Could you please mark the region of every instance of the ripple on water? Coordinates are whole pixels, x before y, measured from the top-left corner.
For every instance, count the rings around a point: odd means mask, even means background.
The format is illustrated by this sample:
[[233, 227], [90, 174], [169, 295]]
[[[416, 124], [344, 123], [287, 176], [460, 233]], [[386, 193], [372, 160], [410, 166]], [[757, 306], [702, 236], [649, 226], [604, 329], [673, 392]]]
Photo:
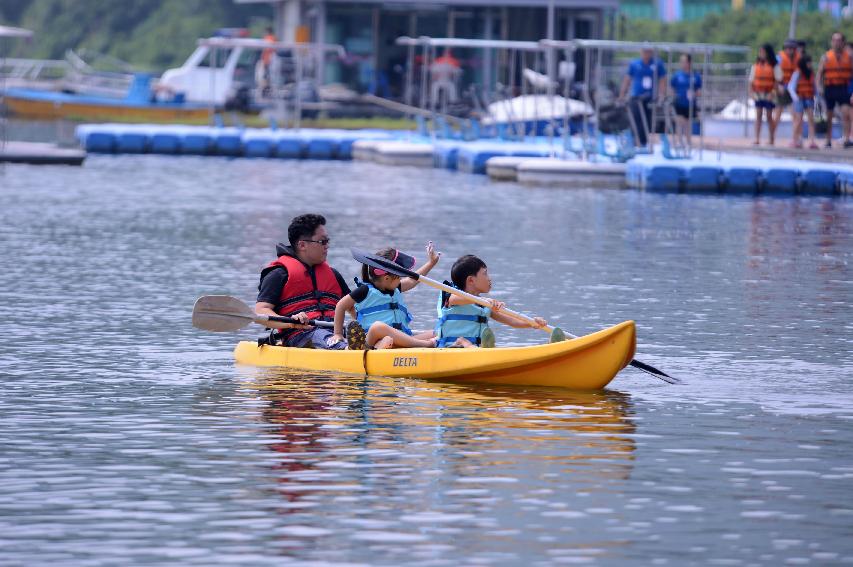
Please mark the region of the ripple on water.
[[[853, 422], [850, 271], [853, 205], [849, 200], [746, 198], [529, 188], [436, 170], [388, 169], [375, 164], [146, 156], [90, 156], [82, 169], [7, 166], [0, 171], [0, 238], [7, 253], [0, 271], [0, 375], [0, 549], [9, 564], [105, 565], [446, 565], [663, 564], [772, 565], [801, 562], [842, 564], [853, 560], [850, 532]], [[203, 334], [188, 324], [194, 298], [207, 293], [231, 293], [251, 303], [256, 294], [258, 268], [268, 262], [289, 218], [304, 211], [306, 194], [314, 195], [334, 240], [329, 259], [348, 279], [358, 272], [347, 246], [375, 249], [391, 245], [418, 253], [433, 238], [445, 256], [432, 275], [445, 278], [451, 258], [475, 252], [488, 262], [496, 297], [580, 335], [629, 318], [638, 321], [638, 358], [685, 380], [678, 388], [631, 369], [620, 373], [609, 392], [589, 393], [296, 373], [233, 366], [231, 352], [237, 338], [254, 339], [258, 328], [235, 334]], [[408, 295], [417, 326], [428, 328], [434, 320], [435, 294], [421, 286]], [[533, 344], [540, 334], [497, 326], [501, 344]], [[365, 202], [382, 202], [381, 218], [363, 207]]]

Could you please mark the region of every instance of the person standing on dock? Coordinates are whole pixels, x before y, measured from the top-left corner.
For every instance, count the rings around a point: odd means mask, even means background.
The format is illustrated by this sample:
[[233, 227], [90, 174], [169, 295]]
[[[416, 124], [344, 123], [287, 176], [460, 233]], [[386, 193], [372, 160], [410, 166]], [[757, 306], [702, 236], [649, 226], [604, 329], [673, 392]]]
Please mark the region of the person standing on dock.
[[[342, 276], [326, 262], [330, 240], [325, 226], [326, 220], [322, 215], [306, 214], [294, 218], [288, 228], [289, 246], [279, 242], [276, 248], [277, 259], [271, 262], [262, 270], [255, 312], [260, 315], [274, 315], [288, 316], [306, 323], [311, 320], [334, 321], [335, 306], [341, 298], [351, 292]], [[331, 343], [332, 329], [282, 323], [280, 328], [270, 332], [269, 344], [308, 348], [341, 350], [347, 346], [345, 341]]]
[[850, 107], [851, 99], [848, 91], [853, 74], [853, 58], [847, 50], [845, 43], [845, 36], [840, 32], [834, 32], [831, 37], [831, 48], [821, 58], [818, 70], [818, 88], [822, 88], [822, 94], [826, 107], [827, 130], [825, 148], [831, 148], [833, 120], [837, 106], [841, 117], [843, 148], [853, 147], [850, 137]]
[[701, 94], [702, 80], [700, 73], [692, 70], [692, 56], [688, 53], [683, 53], [680, 58], [680, 69], [673, 73], [670, 84], [674, 94], [673, 106], [676, 117], [676, 135], [678, 143], [682, 146], [689, 147], [691, 141], [692, 127], [692, 121], [696, 118], [698, 107], [698, 98]]
[[813, 149], [819, 149], [815, 139], [815, 129], [814, 112], [816, 87], [815, 86], [815, 74], [812, 68], [812, 61], [811, 56], [804, 54], [798, 61], [798, 68], [792, 75], [787, 85], [788, 92], [793, 102], [793, 139], [790, 147], [797, 148], [803, 148], [802, 138], [804, 115], [808, 118], [808, 148]]
[[769, 134], [769, 145], [775, 145], [775, 125], [772, 114], [773, 110], [776, 106], [778, 90], [781, 86], [783, 75], [773, 48], [770, 44], [764, 44], [759, 49], [756, 61], [751, 68], [748, 79], [750, 97], [753, 99], [755, 108], [755, 134], [754, 145], [760, 145], [762, 115], [766, 116]]
[[[654, 130], [652, 105], [663, 98], [666, 93], [666, 68], [662, 61], [654, 55], [654, 50], [649, 47], [641, 49], [641, 57], [631, 62], [623, 79], [618, 100], [623, 103], [627, 100], [629, 105], [629, 111], [633, 117], [636, 125], [637, 145], [644, 146], [650, 143], [649, 136]], [[630, 87], [630, 99], [627, 98]]]
[[[261, 53], [260, 61], [261, 69], [261, 77], [260, 84], [263, 95], [268, 95], [271, 87], [271, 79], [272, 75], [271, 70], [272, 62], [275, 51], [273, 48], [266, 48]], [[267, 27], [263, 40], [270, 43], [275, 43], [277, 39], [271, 27]]]
[[[779, 55], [779, 64], [782, 71], [782, 86], [787, 86], [790, 82], [792, 76], [797, 69], [800, 57], [798, 42], [793, 38], [785, 40], [782, 50]], [[777, 105], [773, 112], [774, 131], [777, 130], [784, 110], [792, 104], [793, 100], [790, 95], [788, 90], [782, 89], [778, 98]], [[799, 140], [795, 136], [792, 140]]]

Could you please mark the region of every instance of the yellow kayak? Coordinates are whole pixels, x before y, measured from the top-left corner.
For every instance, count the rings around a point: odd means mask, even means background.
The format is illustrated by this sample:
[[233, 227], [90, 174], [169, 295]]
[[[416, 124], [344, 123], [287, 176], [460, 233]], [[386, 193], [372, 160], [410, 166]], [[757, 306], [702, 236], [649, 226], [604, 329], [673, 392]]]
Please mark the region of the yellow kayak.
[[375, 376], [408, 377], [433, 380], [540, 386], [552, 386], [587, 390], [602, 389], [633, 359], [636, 342], [634, 321], [626, 321], [612, 327], [584, 336], [562, 342], [534, 346], [485, 349], [418, 348], [360, 351], [332, 351], [262, 345], [247, 341], [240, 342], [235, 349], [235, 358], [238, 363], [259, 366], [275, 366], [314, 371], [326, 371]]

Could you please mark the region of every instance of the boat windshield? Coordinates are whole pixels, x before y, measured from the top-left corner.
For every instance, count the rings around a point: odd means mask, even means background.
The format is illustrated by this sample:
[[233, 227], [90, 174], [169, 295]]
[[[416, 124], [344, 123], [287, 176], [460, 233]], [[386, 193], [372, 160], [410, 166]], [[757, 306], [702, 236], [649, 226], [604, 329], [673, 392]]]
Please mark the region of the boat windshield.
[[224, 48], [220, 48], [218, 49], [209, 49], [208, 52], [200, 62], [199, 61], [198, 67], [207, 68], [213, 67], [220, 69], [224, 68], [232, 49]]

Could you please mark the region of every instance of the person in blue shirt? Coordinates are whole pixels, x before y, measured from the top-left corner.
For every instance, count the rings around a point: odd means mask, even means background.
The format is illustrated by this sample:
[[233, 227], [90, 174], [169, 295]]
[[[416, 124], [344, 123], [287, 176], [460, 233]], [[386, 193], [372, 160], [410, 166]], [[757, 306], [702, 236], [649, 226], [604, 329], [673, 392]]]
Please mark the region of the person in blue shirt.
[[688, 53], [683, 53], [680, 58], [680, 69], [672, 74], [670, 85], [674, 93], [673, 106], [676, 116], [676, 135], [678, 142], [682, 145], [689, 145], [691, 137], [691, 122], [698, 114], [698, 98], [701, 94], [702, 82], [701, 74], [692, 70], [692, 56]]
[[[647, 132], [651, 133], [653, 130], [651, 106], [653, 102], [664, 97], [666, 93], [666, 69], [662, 61], [654, 56], [654, 51], [650, 48], [643, 48], [641, 52], [641, 57], [631, 62], [623, 79], [620, 91], [619, 100], [623, 102], [628, 100], [637, 130], [637, 141], [640, 146], [645, 146], [649, 143]], [[630, 100], [627, 98], [630, 87]]]

